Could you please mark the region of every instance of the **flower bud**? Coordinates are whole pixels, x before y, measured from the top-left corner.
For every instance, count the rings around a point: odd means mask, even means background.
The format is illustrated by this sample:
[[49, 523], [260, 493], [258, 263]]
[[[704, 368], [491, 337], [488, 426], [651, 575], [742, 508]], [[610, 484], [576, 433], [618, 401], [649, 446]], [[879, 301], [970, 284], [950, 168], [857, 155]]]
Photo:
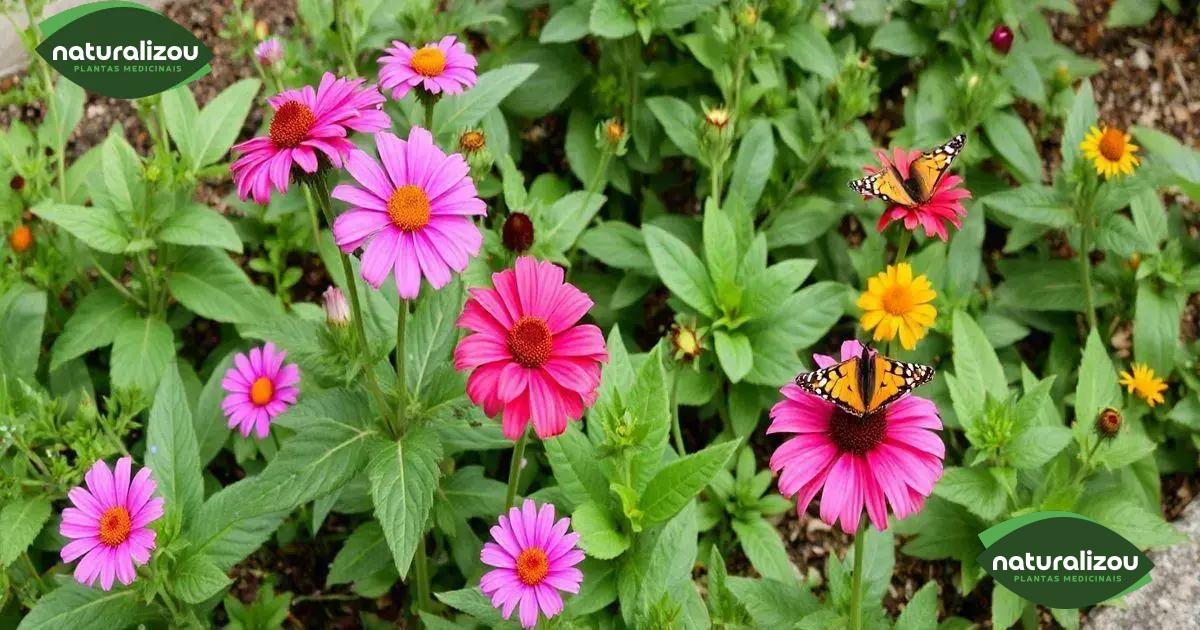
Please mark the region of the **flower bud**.
[[33, 235], [31, 230], [27, 225], [21, 224], [16, 227], [9, 237], [9, 241], [12, 248], [16, 253], [23, 253], [29, 249], [33, 243]]
[[1011, 49], [1014, 39], [1014, 33], [1007, 25], [999, 24], [993, 30], [990, 36], [989, 40], [994, 50], [1003, 55], [1007, 55]]
[[757, 9], [752, 4], [747, 4], [739, 13], [737, 18], [740, 25], [750, 28], [755, 26], [758, 22], [759, 16]]
[[719, 131], [724, 131], [731, 120], [731, 115], [728, 109], [724, 107], [715, 107], [706, 109], [704, 116], [706, 126], [713, 128]]
[[703, 333], [695, 327], [695, 322], [690, 323], [676, 323], [671, 326], [669, 335], [675, 359], [681, 361], [690, 362], [695, 361], [703, 352]]
[[25, 184], [25, 180], [22, 176], [18, 174], [13, 176], [10, 180], [10, 186], [12, 190], [16, 191], [20, 191], [24, 188]]
[[1120, 414], [1116, 409], [1110, 408], [1106, 408], [1098, 415], [1096, 423], [1096, 431], [1104, 438], [1111, 438], [1117, 436], [1122, 424], [1122, 419]]
[[269, 28], [267, 24], [264, 20], [258, 20], [254, 25], [254, 33], [256, 38], [261, 41], [266, 39], [269, 35]]
[[280, 61], [283, 58], [284, 52], [282, 44], [277, 37], [272, 37], [263, 41], [256, 46], [254, 52], [255, 56], [259, 63], [265, 67], [269, 67]]
[[602, 150], [610, 150], [614, 154], [619, 156], [624, 154], [628, 137], [627, 131], [625, 126], [619, 118], [611, 118], [598, 125], [596, 133], [598, 145]]
[[478, 179], [484, 176], [491, 170], [494, 160], [490, 150], [487, 146], [485, 134], [481, 130], [475, 129], [469, 129], [459, 134], [458, 147], [459, 151], [465, 158], [469, 166], [472, 177]]
[[529, 216], [520, 212], [511, 212], [506, 219], [502, 228], [502, 241], [505, 248], [515, 253], [521, 253], [526, 251], [534, 244], [534, 226]]
[[339, 327], [347, 325], [351, 318], [351, 313], [344, 294], [339, 288], [330, 285], [323, 294], [323, 305], [326, 315], [328, 325]]

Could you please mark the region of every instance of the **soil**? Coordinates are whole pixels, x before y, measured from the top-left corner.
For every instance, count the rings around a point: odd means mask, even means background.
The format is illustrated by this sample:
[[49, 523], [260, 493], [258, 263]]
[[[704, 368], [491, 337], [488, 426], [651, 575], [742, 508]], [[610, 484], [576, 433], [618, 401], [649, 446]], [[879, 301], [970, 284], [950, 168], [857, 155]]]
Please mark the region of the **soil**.
[[[1193, 0], [1179, 17], [1162, 10], [1146, 27], [1108, 30], [1103, 24], [1112, 0], [1078, 1], [1079, 15], [1052, 14], [1050, 18], [1057, 40], [1079, 53], [1103, 62], [1105, 68], [1092, 79], [1102, 120], [1126, 128], [1134, 124], [1159, 128], [1191, 145], [1200, 147], [1200, 34]], [[293, 627], [358, 627], [360, 613], [368, 612], [403, 626], [399, 606], [407, 596], [399, 581], [388, 594], [374, 601], [355, 598], [347, 585], [325, 589], [325, 573], [352, 524], [342, 516], [330, 515], [314, 543], [303, 525], [296, 542], [279, 545], [275, 539], [235, 567], [233, 596], [250, 603], [263, 580], [273, 575], [276, 591], [295, 594], [288, 624]], [[217, 35], [233, 6], [230, 0], [215, 2], [179, 2], [167, 5], [164, 13], [189, 29], [215, 52], [211, 73], [191, 85], [201, 106], [234, 81], [256, 75], [248, 59], [235, 57], [229, 44]], [[952, 585], [958, 563], [922, 561], [896, 553], [896, 567], [884, 605], [895, 615], [924, 582], [939, 581], [943, 617], [953, 615], [990, 624], [990, 600], [984, 587], [961, 598]], [[825, 562], [832, 552], [844, 557], [850, 538], [819, 521], [814, 503], [804, 515], [788, 512], [776, 523], [797, 567], [819, 584], [823, 579]], [[66, 149], [74, 157], [102, 140], [114, 122], [122, 124], [135, 147], [144, 151], [149, 137], [131, 102], [94, 95], [88, 95], [83, 122]], [[520, 134], [530, 147], [520, 163], [534, 171], [567, 172], [563, 143], [566, 120], [554, 115], [528, 122]], [[274, 33], [288, 33], [295, 25], [295, 0], [246, 0], [244, 5]], [[1200, 490], [1198, 476], [1174, 474], [1162, 477], [1163, 513], [1174, 519]], [[696, 173], [689, 161], [670, 165], [680, 181], [663, 198], [670, 207], [698, 213], [699, 204], [692, 193]], [[643, 305], [647, 339], [656, 339], [673, 318], [662, 293], [650, 293]], [[304, 280], [298, 284], [295, 298], [312, 302], [327, 282], [319, 262], [307, 257], [297, 263], [305, 269]], [[691, 451], [711, 439], [715, 423], [687, 419], [695, 411], [685, 407], [685, 442]], [[219, 325], [199, 320], [187, 331], [202, 356], [219, 342]], [[873, 136], [884, 136], [898, 115], [899, 99], [884, 98], [880, 110], [868, 120]], [[0, 127], [14, 120], [40, 122], [42, 110], [36, 105], [0, 108]], [[1193, 296], [1185, 320], [1185, 335], [1194, 340], [1200, 320], [1200, 296]], [[222, 480], [232, 481], [245, 475], [227, 453], [214, 466]], [[226, 211], [223, 199], [229, 190], [228, 184], [201, 189], [200, 196], [213, 207]], [[754, 574], [746, 558], [736, 551], [727, 557], [732, 574]], [[758, 434], [753, 441], [762, 464], [777, 441]], [[262, 109], [256, 108], [245, 123], [241, 137], [247, 137], [262, 124]], [[840, 228], [853, 241], [861, 237], [861, 227], [851, 220]], [[1047, 160], [1056, 159], [1057, 147], [1052, 141], [1043, 147]], [[1052, 627], [1049, 615], [1043, 611], [1042, 627]], [[18, 78], [0, 80], [0, 91]], [[1195, 213], [1195, 205], [1180, 199], [1190, 213]], [[1025, 118], [1037, 123], [1031, 111]]]

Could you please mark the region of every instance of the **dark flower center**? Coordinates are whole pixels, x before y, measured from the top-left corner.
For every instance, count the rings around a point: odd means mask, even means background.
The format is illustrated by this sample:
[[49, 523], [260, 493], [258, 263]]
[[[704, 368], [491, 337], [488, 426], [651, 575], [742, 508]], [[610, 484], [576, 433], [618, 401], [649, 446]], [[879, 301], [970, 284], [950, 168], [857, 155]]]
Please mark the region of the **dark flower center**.
[[281, 148], [294, 148], [304, 140], [315, 121], [315, 117], [311, 109], [297, 101], [288, 101], [277, 110], [269, 126], [269, 137], [275, 146]]
[[847, 413], [839, 408], [834, 409], [830, 422], [828, 435], [841, 452], [847, 452], [861, 455], [870, 451], [880, 443], [885, 437], [887, 425], [885, 413], [880, 411], [861, 417]]
[[1125, 153], [1126, 144], [1124, 133], [1114, 128], [1106, 128], [1102, 135], [1099, 144], [1099, 151], [1104, 157], [1110, 161], [1119, 161]]
[[518, 320], [508, 333], [507, 340], [508, 347], [515, 361], [526, 368], [535, 368], [540, 366], [549, 359], [552, 347], [552, 336], [547, 324], [542, 318], [531, 316], [526, 316]]

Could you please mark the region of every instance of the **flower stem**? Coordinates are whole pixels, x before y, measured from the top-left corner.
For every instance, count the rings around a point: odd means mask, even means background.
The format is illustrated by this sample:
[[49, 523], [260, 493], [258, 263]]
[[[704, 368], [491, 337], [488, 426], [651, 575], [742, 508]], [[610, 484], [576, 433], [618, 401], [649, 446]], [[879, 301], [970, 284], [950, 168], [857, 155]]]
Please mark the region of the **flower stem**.
[[900, 240], [897, 249], [895, 260], [895, 265], [905, 261], [908, 249], [912, 239], [912, 233], [906, 229], [901, 231]]
[[406, 378], [406, 326], [409, 309], [409, 300], [401, 298], [397, 318], [397, 328], [395, 362], [397, 381], [398, 398], [396, 408], [396, 425], [398, 430], [402, 431], [406, 429], [406, 415], [409, 399]]
[[862, 584], [863, 562], [863, 541], [868, 519], [863, 515], [854, 540], [854, 565], [852, 577], [850, 612], [850, 630], [862, 630]]
[[434, 96], [430, 96], [423, 99], [424, 105], [424, 127], [433, 135], [434, 108], [438, 98]]
[[516, 443], [514, 447], [509, 474], [505, 506], [506, 511], [514, 505], [520, 473], [526, 445], [528, 438], [528, 426]]
[[[363, 313], [357, 291], [357, 285], [348, 255], [339, 249], [339, 255], [342, 263], [344, 280], [351, 299], [352, 321], [357, 338], [360, 358], [364, 359], [363, 369], [368, 385], [381, 410], [385, 411], [389, 409], [387, 399], [379, 385], [372, 366], [367, 359], [370, 355], [363, 320]], [[311, 185], [327, 222], [332, 229], [334, 221], [328, 184], [324, 175], [319, 174], [313, 178]]]
[[1085, 307], [1085, 313], [1088, 323], [1089, 331], [1097, 329], [1097, 322], [1094, 303], [1093, 289], [1091, 279], [1091, 266], [1089, 254], [1089, 230], [1087, 225], [1082, 225], [1080, 231], [1080, 249], [1079, 256], [1081, 280], [1084, 289]]
[[685, 446], [682, 437], [678, 408], [677, 395], [678, 375], [677, 371], [673, 371], [670, 393], [670, 403], [672, 415], [672, 435], [678, 455], [682, 456], [686, 454]]
[[430, 586], [426, 555], [426, 537], [423, 533], [420, 538], [416, 552], [414, 556], [414, 568], [416, 584], [416, 600], [413, 607], [417, 611], [428, 609], [429, 596]]

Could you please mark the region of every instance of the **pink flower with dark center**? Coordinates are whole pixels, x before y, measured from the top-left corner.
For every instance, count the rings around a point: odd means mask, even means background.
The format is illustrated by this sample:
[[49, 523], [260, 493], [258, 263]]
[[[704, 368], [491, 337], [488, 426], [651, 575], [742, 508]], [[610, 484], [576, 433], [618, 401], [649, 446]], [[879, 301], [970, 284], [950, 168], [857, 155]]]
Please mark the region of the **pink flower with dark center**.
[[[942, 176], [928, 200], [913, 206], [895, 204], [888, 207], [878, 221], [877, 231], [882, 232], [887, 225], [894, 221], [902, 221], [905, 228], [913, 232], [919, 225], [924, 229], [926, 236], [937, 236], [944, 241], [948, 239], [948, 232], [945, 226], [945, 221], [953, 224], [955, 228], [961, 228], [962, 222], [961, 218], [967, 213], [962, 203], [963, 199], [971, 198], [970, 192], [964, 187], [959, 186], [964, 182], [960, 176], [948, 173]], [[894, 165], [902, 180], [906, 180], [909, 176], [911, 164], [923, 153], [919, 150], [907, 151], [896, 147], [893, 151], [893, 159], [889, 160], [885, 152], [878, 150], [877, 155], [882, 164], [882, 169], [887, 169]], [[863, 170], [870, 174], [881, 170], [866, 166]]]
[[[943, 427], [936, 408], [928, 399], [909, 395], [864, 418], [849, 414], [832, 404], [790, 383], [780, 390], [784, 397], [770, 412], [772, 423], [766, 432], [795, 434], [776, 449], [770, 460], [771, 469], [779, 473], [778, 488], [786, 496], [797, 496], [797, 512], [802, 514], [822, 489], [819, 517], [831, 526], [838, 522], [845, 533], [856, 533], [864, 507], [872, 525], [879, 530], [886, 530], [888, 506], [899, 519], [918, 512], [943, 471], [944, 444], [936, 432]], [[843, 342], [841, 349], [842, 361], [860, 355], [862, 348], [858, 341]], [[838, 363], [831, 356], [814, 355], [815, 362], [822, 368]]]
[[436, 43], [429, 43], [417, 50], [398, 40], [394, 41], [378, 61], [382, 67], [379, 74], [381, 89], [392, 89], [392, 98], [399, 101], [413, 88], [418, 86], [430, 94], [457, 94], [475, 85], [477, 78], [475, 71], [477, 61], [453, 35], [448, 35]]
[[340, 168], [344, 159], [356, 146], [346, 137], [350, 131], [370, 133], [385, 129], [391, 124], [389, 118], [381, 109], [384, 99], [375, 86], [364, 86], [365, 79], [343, 79], [326, 72], [316, 90], [310, 86], [282, 92], [268, 100], [274, 111], [267, 137], [257, 137], [234, 146], [233, 150], [242, 154], [230, 167], [239, 198], [244, 200], [252, 196], [256, 203], [264, 204], [269, 201], [271, 187], [283, 194], [287, 191], [294, 165], [306, 173], [315, 173], [322, 157], [335, 167]]
[[163, 515], [163, 498], [153, 497], [156, 487], [149, 468], [141, 468], [131, 480], [131, 457], [123, 457], [117, 461], [114, 474], [103, 461], [96, 461], [85, 475], [86, 487], [78, 486], [70, 490], [68, 496], [72, 505], [63, 511], [59, 534], [72, 540], [61, 549], [60, 556], [65, 564], [82, 557], [74, 572], [74, 577], [79, 583], [91, 586], [99, 579], [101, 588], [106, 591], [111, 589], [115, 579], [125, 585], [131, 584], [136, 577], [136, 566], [146, 565], [155, 546], [156, 533], [148, 526]]
[[576, 325], [594, 303], [586, 294], [564, 280], [564, 270], [553, 264], [521, 256], [513, 268], [492, 275], [494, 288], [474, 288], [456, 325], [473, 332], [460, 341], [454, 352], [456, 370], [473, 369], [467, 383], [467, 394], [490, 417], [502, 412], [503, 434], [510, 440], [520, 439], [531, 419], [538, 437], [544, 439], [564, 433], [568, 419], [580, 419], [585, 408], [594, 404], [601, 374], [601, 364], [609, 359], [600, 329], [593, 325]]
[[493, 606], [500, 609], [504, 618], [508, 619], [519, 603], [519, 619], [524, 628], [532, 628], [537, 624], [539, 613], [549, 619], [561, 613], [564, 606], [559, 591], [578, 594], [583, 577], [582, 571], [574, 567], [585, 558], [583, 552], [577, 548], [579, 533], [568, 533], [571, 519], [565, 517], [555, 521], [555, 510], [553, 504], [545, 504], [539, 510], [533, 500], [527, 498], [520, 509], [514, 507], [499, 517], [499, 523], [490, 530], [494, 542], [485, 543], [481, 552], [481, 562], [495, 568], [481, 577], [480, 586], [483, 593], [490, 596]]
[[422, 127], [413, 127], [406, 142], [387, 132], [376, 135], [376, 144], [383, 166], [363, 151], [352, 152], [345, 166], [358, 185], [339, 184], [332, 192], [333, 197], [351, 204], [352, 208], [338, 216], [333, 225], [334, 242], [347, 254], [364, 245], [361, 275], [372, 286], [378, 289], [390, 273], [394, 273], [397, 288], [401, 298], [412, 299], [418, 295], [422, 276], [437, 290], [452, 280], [451, 272], [462, 272], [482, 245], [482, 235], [470, 217], [486, 215], [487, 206], [479, 197], [465, 161], [459, 153], [448, 156], [435, 145], [431, 134]]
[[296, 402], [299, 391], [297, 387], [300, 380], [300, 373], [297, 364], [285, 364], [286, 352], [277, 349], [273, 343], [268, 342], [261, 348], [252, 348], [248, 354], [240, 353], [234, 356], [234, 366], [227, 371], [221, 383], [227, 394], [222, 403], [222, 408], [228, 419], [229, 428], [238, 428], [244, 437], [249, 437], [252, 429], [258, 439], [266, 438], [270, 429], [270, 421]]

